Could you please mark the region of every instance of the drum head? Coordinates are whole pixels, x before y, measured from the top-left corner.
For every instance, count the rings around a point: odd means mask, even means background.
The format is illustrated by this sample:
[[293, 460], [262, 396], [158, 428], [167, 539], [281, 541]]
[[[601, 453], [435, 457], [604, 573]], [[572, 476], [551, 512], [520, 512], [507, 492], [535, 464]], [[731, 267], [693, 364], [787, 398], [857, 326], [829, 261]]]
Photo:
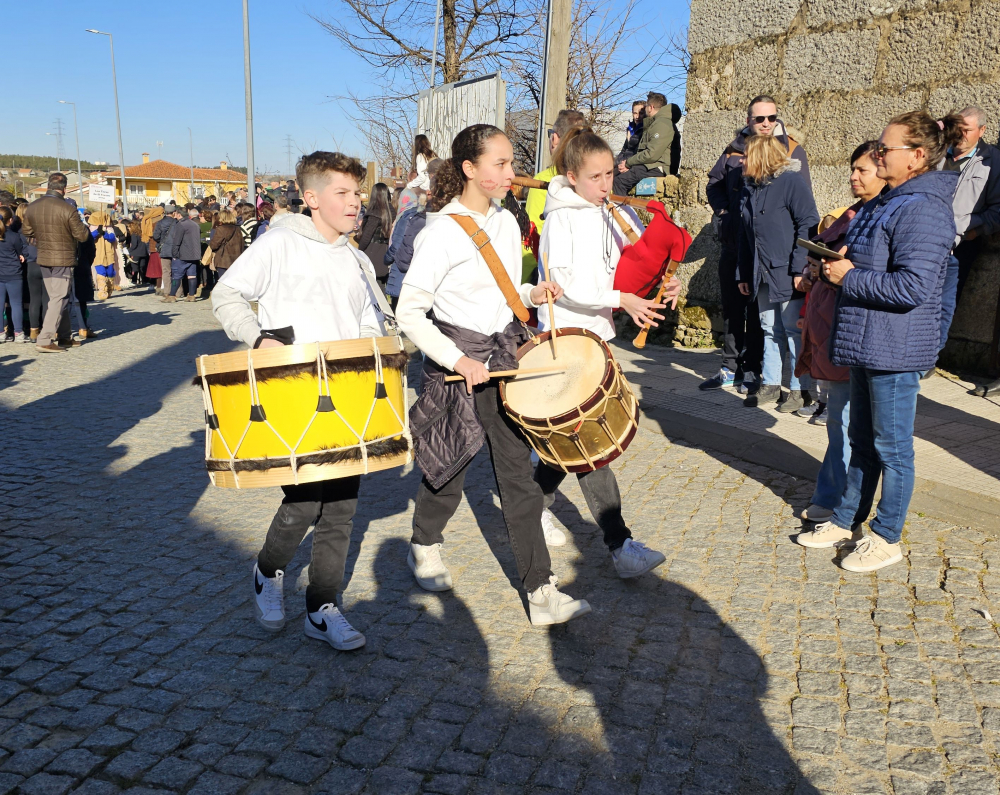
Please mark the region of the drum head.
[[552, 418], [578, 407], [598, 389], [606, 372], [608, 357], [602, 344], [595, 338], [575, 334], [556, 338], [558, 358], [553, 358], [551, 341], [546, 341], [527, 351], [519, 360], [519, 368], [566, 367], [565, 372], [551, 374], [522, 376], [506, 382], [503, 397], [511, 411], [523, 416], [535, 418]]

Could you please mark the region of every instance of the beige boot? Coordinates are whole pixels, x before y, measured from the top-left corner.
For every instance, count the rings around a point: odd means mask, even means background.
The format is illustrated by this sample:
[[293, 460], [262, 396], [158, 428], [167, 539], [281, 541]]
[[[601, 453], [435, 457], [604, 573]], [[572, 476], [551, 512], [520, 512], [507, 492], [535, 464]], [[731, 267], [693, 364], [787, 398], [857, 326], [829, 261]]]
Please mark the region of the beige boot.
[[32, 342], [36, 341], [40, 332], [40, 328], [30, 328], [30, 338]]

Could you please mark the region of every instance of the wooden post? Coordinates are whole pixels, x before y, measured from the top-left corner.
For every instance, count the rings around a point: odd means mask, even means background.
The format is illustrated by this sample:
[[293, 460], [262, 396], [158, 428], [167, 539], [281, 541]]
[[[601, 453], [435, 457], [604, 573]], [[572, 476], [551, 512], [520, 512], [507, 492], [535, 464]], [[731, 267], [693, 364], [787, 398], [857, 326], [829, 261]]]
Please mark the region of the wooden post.
[[546, 45], [545, 60], [543, 64], [543, 92], [539, 119], [538, 150], [536, 154], [536, 171], [542, 171], [551, 164], [551, 156], [548, 149], [547, 129], [554, 121], [559, 111], [565, 107], [568, 72], [569, 44], [572, 19], [572, 0], [548, 0], [548, 9], [546, 25]]
[[376, 163], [373, 161], [368, 161], [367, 165], [366, 184], [366, 188], [365, 192], [370, 196], [377, 181], [376, 168]]

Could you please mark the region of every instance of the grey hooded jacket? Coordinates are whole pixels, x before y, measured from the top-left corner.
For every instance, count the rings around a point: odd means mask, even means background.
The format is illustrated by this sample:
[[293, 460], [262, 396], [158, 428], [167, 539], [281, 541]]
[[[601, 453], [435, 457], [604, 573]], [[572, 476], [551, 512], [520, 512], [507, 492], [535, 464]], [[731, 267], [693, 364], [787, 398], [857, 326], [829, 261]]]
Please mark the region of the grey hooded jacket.
[[[960, 172], [953, 201], [956, 229], [955, 245], [961, 242], [963, 234], [971, 229], [977, 229], [979, 237], [988, 236], [1000, 232], [1000, 150], [980, 140], [976, 151]], [[950, 170], [959, 170], [959, 165], [949, 158], [946, 167]]]

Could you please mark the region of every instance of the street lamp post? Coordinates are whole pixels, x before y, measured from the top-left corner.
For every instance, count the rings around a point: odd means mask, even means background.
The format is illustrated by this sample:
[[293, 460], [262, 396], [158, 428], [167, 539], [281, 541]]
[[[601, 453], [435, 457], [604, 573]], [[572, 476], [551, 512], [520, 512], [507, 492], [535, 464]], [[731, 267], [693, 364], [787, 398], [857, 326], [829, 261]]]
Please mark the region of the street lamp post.
[[61, 173], [61, 164], [59, 148], [59, 137], [57, 133], [52, 133], [46, 132], [45, 134], [48, 136], [53, 136], [56, 138], [57, 154], [57, 171]]
[[79, 206], [83, 206], [84, 202], [83, 195], [82, 178], [82, 174], [80, 156], [78, 130], [76, 108], [76, 103], [60, 100], [60, 104], [69, 104], [73, 106], [74, 126], [76, 148], [76, 155], [78, 170], [78, 182]]
[[244, 52], [245, 90], [245, 104], [247, 147], [247, 173], [248, 199], [256, 207], [255, 176], [253, 140], [252, 103], [249, 31], [248, 0], [243, 0], [242, 4], [243, 12]]
[[113, 84], [115, 99], [116, 120], [121, 176], [122, 206], [124, 216], [128, 214], [128, 205], [126, 187], [124, 159], [121, 132], [119, 107], [114, 53], [113, 46], [113, 38], [112, 34], [94, 29], [86, 29], [87, 32], [99, 35], [105, 35], [109, 37], [112, 64]]
[[190, 166], [190, 180], [189, 201], [193, 202], [194, 196], [194, 181], [193, 158], [193, 140], [191, 128], [188, 126], [189, 136]]

